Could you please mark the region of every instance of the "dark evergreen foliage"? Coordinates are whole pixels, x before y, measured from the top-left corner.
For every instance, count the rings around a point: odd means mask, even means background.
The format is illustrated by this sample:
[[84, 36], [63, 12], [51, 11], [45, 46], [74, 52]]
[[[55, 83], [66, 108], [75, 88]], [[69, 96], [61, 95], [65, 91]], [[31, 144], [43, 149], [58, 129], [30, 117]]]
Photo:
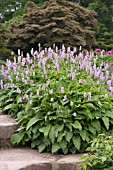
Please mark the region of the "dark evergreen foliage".
[[22, 22], [13, 24], [13, 22], [10, 26], [10, 30], [12, 33], [12, 35], [9, 40], [8, 45], [11, 49], [15, 50], [19, 48], [23, 49], [27, 49], [27, 50], [32, 47], [37, 49], [38, 43], [41, 43], [43, 47], [47, 47], [52, 46], [54, 42], [55, 43], [59, 46], [60, 46], [65, 43], [65, 46], [70, 46], [70, 47], [82, 45], [82, 46], [87, 47], [92, 46], [96, 44], [95, 35], [95, 31], [97, 30], [96, 23], [96, 18], [95, 20], [96, 13], [91, 11], [84, 8], [78, 4], [76, 4], [63, 0], [62, 1], [58, 0], [50, 0], [50, 1], [39, 7], [35, 3], [31, 2], [28, 2], [25, 7], [26, 14], [23, 17], [23, 18]]

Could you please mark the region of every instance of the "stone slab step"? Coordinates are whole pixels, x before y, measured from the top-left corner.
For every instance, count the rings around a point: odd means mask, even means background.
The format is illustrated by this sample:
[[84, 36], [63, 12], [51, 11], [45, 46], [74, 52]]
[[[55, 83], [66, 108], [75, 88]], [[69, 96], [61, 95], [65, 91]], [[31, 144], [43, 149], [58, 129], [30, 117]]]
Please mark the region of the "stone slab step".
[[28, 148], [21, 148], [23, 149], [13, 148], [15, 149], [1, 150], [0, 151], [0, 170], [82, 170], [82, 168], [78, 167], [79, 162], [81, 162], [80, 158], [81, 154], [66, 155], [62, 155], [46, 153], [39, 153], [37, 152], [39, 151]]
[[3, 147], [4, 145], [4, 147], [12, 145], [10, 143], [10, 138], [13, 133], [14, 135], [14, 133], [17, 129], [18, 128], [18, 124], [16, 123], [15, 119], [8, 115], [4, 115], [0, 114], [0, 147]]

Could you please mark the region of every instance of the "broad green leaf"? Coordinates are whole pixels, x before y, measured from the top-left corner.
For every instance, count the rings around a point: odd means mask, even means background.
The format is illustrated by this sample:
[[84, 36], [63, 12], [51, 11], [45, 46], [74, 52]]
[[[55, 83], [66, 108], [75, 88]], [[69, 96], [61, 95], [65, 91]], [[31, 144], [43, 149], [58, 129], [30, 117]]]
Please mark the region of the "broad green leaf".
[[98, 133], [102, 132], [101, 131], [101, 127], [100, 122], [99, 120], [92, 120], [91, 123], [94, 128], [95, 128]]
[[46, 147], [44, 143], [41, 143], [38, 147], [39, 153], [41, 153], [45, 148]]
[[81, 145], [81, 140], [79, 135], [75, 135], [77, 136], [73, 136], [72, 140], [75, 147], [79, 150]]
[[3, 110], [4, 111], [9, 110], [7, 109], [12, 109], [18, 107], [18, 105], [13, 103], [14, 104], [10, 104], [6, 106]]
[[85, 130], [81, 130], [80, 133], [80, 135], [84, 142], [86, 139], [87, 131]]
[[102, 119], [107, 130], [109, 129], [109, 118], [107, 117], [103, 117]]
[[3, 99], [7, 98], [7, 95], [4, 95], [0, 97], [0, 101], [5, 100]]
[[58, 132], [63, 131], [64, 125], [65, 124], [58, 125], [60, 124], [56, 124], [55, 127], [55, 137], [59, 136], [58, 135]]
[[69, 123], [65, 125], [68, 127], [71, 132], [72, 132], [72, 123]]
[[20, 140], [21, 142], [25, 134], [25, 131], [23, 130], [18, 133], [12, 135], [11, 138], [11, 143], [13, 144], [15, 144], [18, 143], [16, 144], [20, 143]]
[[62, 131], [58, 134], [57, 141], [58, 142], [60, 142], [63, 138], [65, 136], [65, 132], [63, 131]]
[[60, 142], [60, 146], [62, 149], [63, 151], [66, 147], [67, 149], [67, 141], [63, 138]]
[[105, 115], [103, 115], [111, 118], [113, 118], [113, 111], [106, 111]]
[[84, 170], [87, 170], [87, 166], [86, 162], [81, 162], [80, 164]]
[[65, 137], [68, 142], [70, 142], [72, 138], [73, 134], [72, 132], [68, 131], [66, 131]]
[[45, 139], [48, 135], [51, 127], [51, 124], [48, 124], [48, 125], [39, 129], [40, 132], [44, 133], [44, 134]]
[[52, 153], [56, 153], [60, 148], [60, 145], [58, 143], [54, 143], [53, 145], [52, 143]]
[[40, 132], [38, 131], [37, 133], [33, 134], [32, 139], [35, 140], [33, 139], [38, 139], [39, 135], [40, 137]]
[[51, 126], [49, 134], [49, 137], [52, 143], [54, 143], [55, 139], [55, 126]]
[[106, 156], [102, 156], [101, 159], [103, 163], [106, 161], [107, 157]]
[[38, 116], [38, 114], [30, 120], [27, 124], [26, 130], [27, 130], [33, 125], [40, 120], [43, 120], [39, 117], [41, 116]]
[[15, 100], [11, 98], [7, 100], [4, 102], [7, 103], [12, 101]]
[[82, 129], [82, 127], [80, 123], [78, 123], [80, 122], [76, 120], [74, 123], [75, 124], [72, 124], [75, 129], [83, 130]]
[[32, 127], [32, 130], [33, 134], [36, 134], [39, 129], [40, 125], [41, 124], [36, 124], [36, 126]]
[[88, 124], [89, 127], [89, 131], [94, 135], [96, 135], [96, 129], [90, 124]]
[[10, 141], [12, 145], [13, 143], [13, 145], [17, 143], [18, 133], [12, 135]]
[[63, 154], [65, 154], [65, 156], [68, 152], [68, 148], [67, 146], [64, 150], [63, 148]]

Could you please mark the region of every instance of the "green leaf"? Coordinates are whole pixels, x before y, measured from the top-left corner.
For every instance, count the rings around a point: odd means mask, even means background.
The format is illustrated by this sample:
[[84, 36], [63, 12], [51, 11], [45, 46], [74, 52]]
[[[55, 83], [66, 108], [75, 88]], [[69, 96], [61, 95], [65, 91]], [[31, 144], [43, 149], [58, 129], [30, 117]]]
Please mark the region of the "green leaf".
[[38, 147], [39, 153], [41, 153], [45, 148], [46, 147], [44, 143], [41, 143]]
[[11, 137], [10, 141], [12, 145], [16, 144], [17, 143], [18, 133], [14, 134], [11, 136]]
[[102, 156], [101, 158], [102, 162], [105, 162], [107, 158], [106, 156]]
[[102, 119], [107, 130], [109, 129], [109, 118], [107, 117], [103, 117]]
[[55, 126], [53, 126], [50, 128], [49, 137], [52, 143], [54, 143], [55, 139]]
[[64, 150], [63, 148], [63, 153], [66, 154], [68, 153], [68, 148], [67, 146]]
[[57, 138], [57, 142], [60, 142], [65, 135], [65, 132], [63, 131], [59, 133]]
[[42, 120], [40, 116], [39, 115], [38, 113], [37, 115], [30, 120], [27, 124], [26, 130], [27, 130], [33, 125], [37, 122], [41, 120]]
[[58, 135], [58, 132], [63, 131], [64, 125], [65, 124], [58, 125], [60, 124], [56, 124], [55, 127], [55, 137], [59, 136]]
[[10, 104], [6, 106], [3, 110], [4, 111], [9, 110], [7, 109], [12, 109], [16, 107], [18, 107], [18, 105], [13, 103], [14, 104]]
[[16, 144], [20, 143], [20, 140], [21, 142], [24, 136], [26, 131], [23, 130], [18, 133], [12, 135], [11, 138], [11, 143], [13, 144], [15, 144], [18, 143]]
[[7, 98], [7, 95], [4, 95], [0, 97], [0, 101], [1, 101]]
[[112, 118], [113, 118], [113, 111], [106, 111], [105, 116]]
[[60, 148], [60, 145], [58, 143], [54, 143], [52, 146], [52, 153], [56, 153]]
[[91, 123], [94, 128], [95, 128], [98, 133], [102, 132], [101, 131], [101, 127], [100, 122], [99, 120], [92, 120]]
[[75, 135], [77, 136], [73, 136], [72, 140], [75, 147], [79, 150], [81, 145], [81, 140], [79, 135]]
[[39, 129], [40, 132], [44, 133], [44, 134], [45, 139], [48, 135], [51, 127], [51, 124], [48, 124], [48, 125]]
[[81, 130], [80, 133], [80, 135], [84, 142], [86, 139], [87, 131], [85, 130]]
[[67, 149], [67, 141], [64, 139], [63, 138], [60, 142], [60, 146], [62, 149], [63, 151], [66, 147]]
[[83, 130], [82, 129], [82, 127], [80, 123], [76, 120], [74, 123], [75, 124], [72, 124], [75, 129]]
[[68, 131], [66, 131], [65, 137], [68, 142], [70, 142], [72, 138], [73, 134], [72, 132]]
[[7, 100], [4, 102], [7, 103], [12, 101], [15, 100], [11, 98]]
[[90, 124], [88, 124], [89, 127], [89, 131], [94, 135], [96, 135], [96, 129]]

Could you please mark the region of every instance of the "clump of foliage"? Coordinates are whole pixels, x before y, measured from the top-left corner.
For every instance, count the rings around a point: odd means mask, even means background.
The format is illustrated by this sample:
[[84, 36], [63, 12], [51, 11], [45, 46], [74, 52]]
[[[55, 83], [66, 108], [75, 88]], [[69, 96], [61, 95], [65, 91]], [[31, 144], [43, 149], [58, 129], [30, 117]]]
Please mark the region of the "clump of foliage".
[[103, 65], [104, 73], [101, 64], [99, 68], [96, 65], [98, 58], [93, 55], [93, 53], [88, 53], [84, 56], [82, 51], [77, 55], [75, 47], [71, 52], [70, 47], [66, 49], [63, 44], [62, 49], [58, 50], [57, 46], [52, 49], [50, 48], [40, 51], [40, 44], [39, 49], [40, 52], [31, 50], [31, 57], [28, 53], [26, 58], [20, 56], [20, 51], [18, 51], [19, 55], [18, 59], [14, 58], [14, 63], [7, 59], [6, 65], [2, 67], [1, 73], [3, 77], [1, 81], [0, 100], [0, 106], [6, 113], [14, 115], [20, 126], [16, 134], [12, 136], [11, 140], [13, 144], [21, 144], [26, 145], [30, 144], [32, 148], [37, 148], [41, 152], [45, 150], [54, 153], [58, 152], [66, 154], [80, 152], [84, 151], [90, 141], [99, 134], [112, 128], [113, 120], [113, 107], [111, 94], [113, 89], [111, 84], [107, 87], [103, 77], [105, 78], [107, 73], [104, 71], [107, 71], [106, 65]]
[[8, 47], [14, 50], [20, 49], [29, 50], [31, 45], [34, 49], [37, 49], [37, 43], [41, 43], [43, 47], [48, 47], [52, 46], [53, 43], [56, 43], [60, 48], [62, 44], [66, 44], [64, 45], [72, 47], [77, 45], [88, 46], [92, 46], [96, 44], [95, 33], [96, 31], [97, 33], [96, 18], [96, 13], [91, 11], [84, 8], [78, 4], [74, 4], [74, 3], [63, 0], [62, 1], [58, 0], [49, 0], [51, 1], [45, 3], [41, 6], [37, 6], [34, 2], [27, 2], [25, 8], [26, 13], [27, 14], [23, 15], [23, 20], [19, 23], [12, 23], [10, 26], [10, 30], [13, 34], [11, 35], [8, 43]]
[[2, 23], [0, 23], [0, 48], [4, 47], [6, 44], [7, 39], [8, 40], [9, 31], [4, 27]]
[[5, 60], [11, 58], [11, 56], [12, 50], [10, 49], [8, 49], [4, 47], [5, 48], [0, 48], [0, 60]]
[[90, 147], [87, 148], [87, 151], [91, 153], [85, 154], [81, 157], [81, 158], [85, 161], [81, 163], [81, 164], [84, 169], [85, 170], [91, 168], [93, 170], [98, 170], [96, 169], [103, 170], [109, 170], [107, 169], [112, 170], [113, 168], [113, 135], [112, 135], [101, 134], [99, 135], [90, 142]]

